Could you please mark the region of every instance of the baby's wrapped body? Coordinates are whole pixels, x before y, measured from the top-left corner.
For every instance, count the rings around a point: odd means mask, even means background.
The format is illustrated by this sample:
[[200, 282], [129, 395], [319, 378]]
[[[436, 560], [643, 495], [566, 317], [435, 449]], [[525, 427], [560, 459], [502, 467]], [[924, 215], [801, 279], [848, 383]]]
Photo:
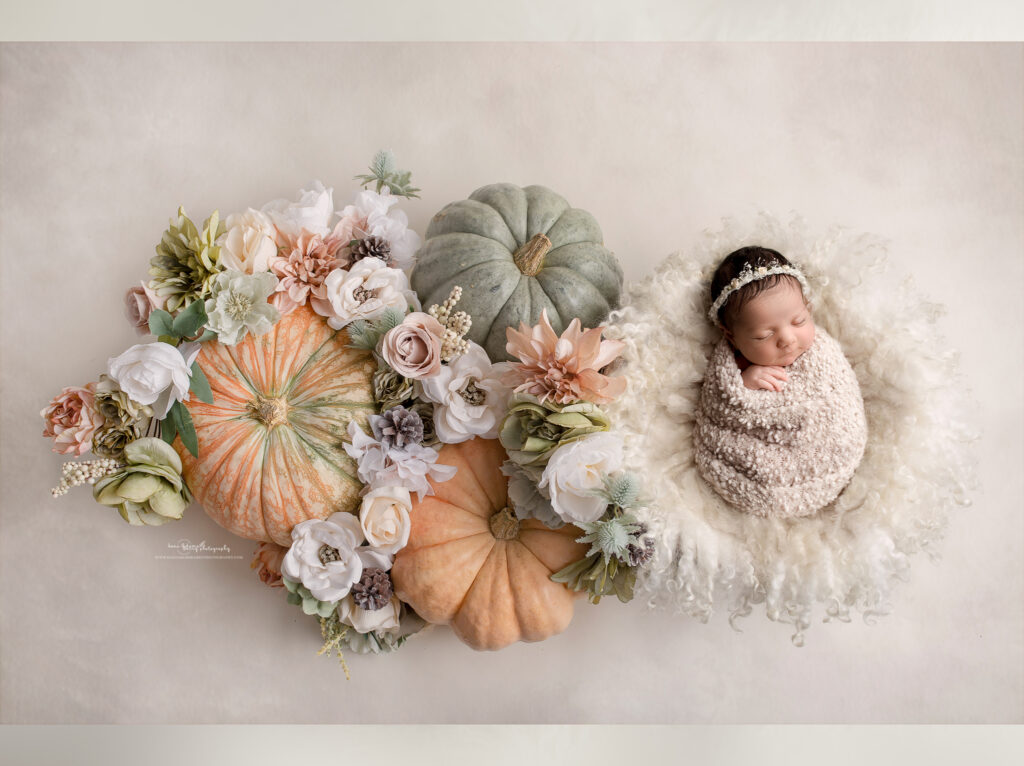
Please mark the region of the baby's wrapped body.
[[834, 500], [850, 480], [863, 455], [867, 437], [865, 411], [857, 380], [838, 343], [818, 326], [812, 346], [787, 369], [788, 381], [781, 392], [745, 389], [731, 345], [724, 338], [713, 351], [701, 391], [694, 435], [697, 466], [702, 476], [731, 504], [758, 517], [785, 518], [811, 515]]

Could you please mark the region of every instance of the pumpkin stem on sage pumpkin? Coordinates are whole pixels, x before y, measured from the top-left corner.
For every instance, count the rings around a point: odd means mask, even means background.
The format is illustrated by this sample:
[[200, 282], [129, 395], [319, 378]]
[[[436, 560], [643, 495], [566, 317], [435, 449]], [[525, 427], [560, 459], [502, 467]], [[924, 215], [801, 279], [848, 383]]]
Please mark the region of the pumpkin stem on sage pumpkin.
[[519, 533], [520, 522], [514, 512], [507, 505], [492, 515], [489, 520], [490, 530], [493, 536], [499, 540], [508, 540], [516, 538]]
[[516, 250], [513, 256], [514, 263], [522, 273], [528, 276], [534, 276], [542, 269], [545, 256], [552, 246], [551, 240], [542, 233], [538, 233]]

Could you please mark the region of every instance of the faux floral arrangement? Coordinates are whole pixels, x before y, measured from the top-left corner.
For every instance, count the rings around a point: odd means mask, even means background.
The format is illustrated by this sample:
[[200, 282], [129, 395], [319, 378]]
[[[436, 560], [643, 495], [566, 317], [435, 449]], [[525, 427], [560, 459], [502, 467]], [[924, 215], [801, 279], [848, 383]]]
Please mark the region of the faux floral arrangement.
[[290, 548], [263, 539], [252, 564], [264, 584], [285, 589], [288, 600], [319, 620], [325, 651], [387, 652], [427, 624], [395, 594], [390, 572], [396, 555], [408, 544], [418, 502], [456, 474], [456, 467], [437, 462], [441, 445], [498, 438], [509, 456], [503, 466], [511, 505], [519, 520], [535, 518], [551, 529], [573, 524], [590, 547], [585, 556], [550, 577], [596, 602], [607, 593], [629, 601], [637, 568], [650, 558], [653, 542], [629, 511], [640, 503], [636, 480], [623, 470], [623, 445], [601, 407], [623, 392], [625, 379], [605, 374], [624, 344], [601, 339], [601, 329], [583, 329], [575, 318], [559, 337], [543, 313], [538, 325], [507, 329], [508, 353], [520, 361], [493, 364], [484, 349], [466, 338], [473, 319], [456, 308], [463, 291], [456, 285], [445, 302], [423, 310], [408, 281], [420, 242], [397, 202], [417, 195], [408, 172], [397, 170], [390, 152], [377, 154], [353, 202], [335, 212], [332, 190], [315, 181], [296, 201], [279, 200], [220, 219], [216, 211], [198, 228], [181, 208], [158, 243], [146, 280], [126, 292], [125, 313], [139, 334], [156, 336], [111, 358], [99, 381], [64, 389], [41, 413], [55, 452], [81, 457], [91, 451], [96, 459], [65, 462], [55, 497], [80, 484], [91, 484], [94, 498], [133, 525], [160, 525], [179, 518], [194, 498], [183, 476], [182, 457], [199, 456], [199, 442], [188, 402], [214, 403], [213, 390], [197, 358], [204, 343], [231, 347], [271, 331], [282, 318], [307, 305], [335, 331], [346, 330], [351, 347], [373, 355], [372, 394], [376, 407], [365, 428], [352, 418], [342, 448], [355, 463], [363, 491], [356, 512], [342, 510], [293, 525]]

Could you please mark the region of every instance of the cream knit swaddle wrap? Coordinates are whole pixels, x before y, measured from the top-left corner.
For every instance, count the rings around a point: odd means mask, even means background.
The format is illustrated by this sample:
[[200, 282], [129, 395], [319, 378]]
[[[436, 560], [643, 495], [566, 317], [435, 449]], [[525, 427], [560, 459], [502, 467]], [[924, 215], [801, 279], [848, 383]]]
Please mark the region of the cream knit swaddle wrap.
[[864, 406], [857, 380], [838, 343], [819, 326], [812, 347], [787, 368], [788, 379], [781, 392], [745, 388], [731, 345], [723, 338], [713, 350], [702, 386], [694, 433], [696, 465], [701, 475], [729, 503], [753, 515], [775, 518], [809, 516], [833, 501], [850, 480], [863, 455], [867, 437]]

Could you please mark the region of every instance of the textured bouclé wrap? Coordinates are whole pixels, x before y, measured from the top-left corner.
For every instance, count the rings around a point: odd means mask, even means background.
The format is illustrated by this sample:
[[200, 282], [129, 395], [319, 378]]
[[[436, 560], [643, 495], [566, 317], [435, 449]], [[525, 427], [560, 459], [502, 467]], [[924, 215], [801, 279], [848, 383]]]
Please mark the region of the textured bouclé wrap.
[[745, 388], [731, 345], [723, 338], [714, 348], [702, 386], [694, 431], [695, 461], [700, 474], [729, 503], [746, 512], [762, 517], [785, 518], [811, 515], [832, 502], [851, 479], [863, 455], [867, 437], [864, 407], [857, 380], [838, 343], [821, 328], [817, 328], [814, 344], [787, 369], [788, 379], [781, 392]]

